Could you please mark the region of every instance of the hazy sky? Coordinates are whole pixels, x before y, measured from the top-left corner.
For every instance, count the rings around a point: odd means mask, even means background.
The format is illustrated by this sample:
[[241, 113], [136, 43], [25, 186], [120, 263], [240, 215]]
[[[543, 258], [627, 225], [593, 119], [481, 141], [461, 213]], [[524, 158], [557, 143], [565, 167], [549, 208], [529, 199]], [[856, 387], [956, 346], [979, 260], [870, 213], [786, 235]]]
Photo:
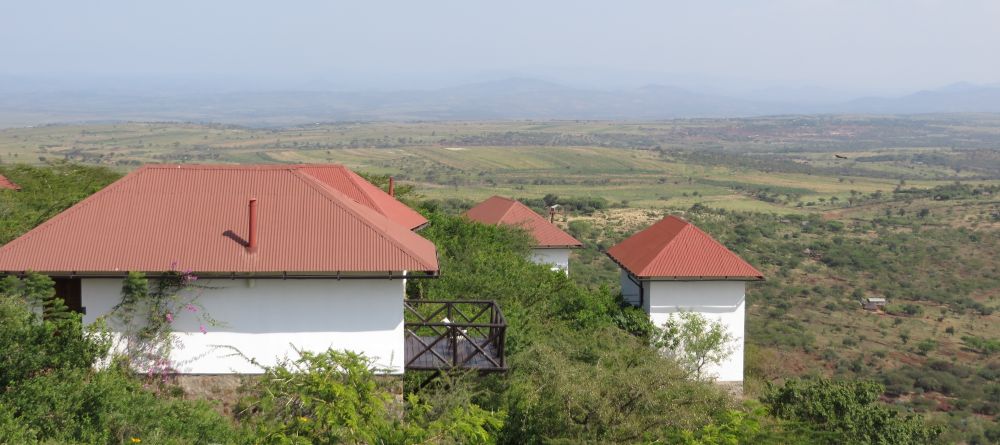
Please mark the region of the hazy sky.
[[150, 78], [213, 82], [242, 87], [421, 88], [517, 75], [538, 77], [578, 85], [618, 87], [653, 83], [748, 88], [779, 84], [861, 90], [899, 91], [940, 86], [954, 82], [1000, 83], [1000, 0], [820, 0], [556, 1], [546, 0], [460, 1], [178, 0], [4, 0], [0, 6], [0, 75], [132, 79]]

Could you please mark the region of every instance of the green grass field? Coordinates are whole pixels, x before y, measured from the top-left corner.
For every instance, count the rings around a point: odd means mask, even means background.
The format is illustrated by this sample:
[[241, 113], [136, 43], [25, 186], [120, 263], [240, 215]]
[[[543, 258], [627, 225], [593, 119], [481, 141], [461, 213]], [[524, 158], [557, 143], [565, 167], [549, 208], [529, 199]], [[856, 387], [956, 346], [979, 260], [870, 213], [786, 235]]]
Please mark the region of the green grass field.
[[[638, 208], [683, 208], [698, 203], [725, 209], [794, 213], [829, 210], [829, 200], [844, 201], [854, 193], [889, 192], [903, 181], [910, 187], [931, 187], [959, 180], [996, 184], [998, 160], [976, 149], [960, 150], [950, 146], [928, 147], [916, 139], [924, 132], [941, 131], [939, 122], [924, 123], [909, 134], [868, 135], [885, 125], [879, 121], [865, 126], [861, 118], [843, 118], [818, 129], [815, 124], [804, 131], [795, 120], [688, 120], [653, 123], [564, 122], [498, 122], [333, 124], [281, 129], [251, 129], [228, 126], [165, 123], [136, 123], [54, 126], [0, 130], [0, 161], [37, 163], [60, 160], [105, 164], [123, 171], [151, 162], [295, 163], [334, 162], [372, 173], [390, 174], [418, 186], [427, 197], [479, 199], [495, 194], [535, 199], [551, 192], [561, 196], [596, 197]], [[993, 120], [978, 126], [979, 120], [955, 128], [986, 136], [977, 144], [986, 144], [1000, 137], [991, 131]], [[916, 140], [915, 147], [900, 146], [902, 141]], [[847, 153], [848, 160], [835, 158], [833, 153]], [[860, 138], [862, 142], [842, 136], [841, 132]], [[761, 200], [760, 193], [780, 195]]]

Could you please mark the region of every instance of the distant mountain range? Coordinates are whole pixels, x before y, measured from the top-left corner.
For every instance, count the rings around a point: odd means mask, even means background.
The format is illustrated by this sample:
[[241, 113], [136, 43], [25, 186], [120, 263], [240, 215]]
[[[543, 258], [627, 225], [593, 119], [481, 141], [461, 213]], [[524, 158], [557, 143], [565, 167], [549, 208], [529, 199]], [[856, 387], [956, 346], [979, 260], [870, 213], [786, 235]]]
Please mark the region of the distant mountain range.
[[872, 97], [797, 101], [795, 89], [774, 91], [772, 100], [767, 92], [759, 92], [751, 98], [733, 97], [659, 85], [623, 90], [606, 90], [575, 88], [530, 78], [511, 78], [440, 89], [385, 92], [273, 91], [266, 92], [186, 93], [170, 92], [32, 91], [0, 90], [0, 126], [19, 126], [61, 122], [147, 120], [201, 121], [253, 125], [281, 125], [325, 121], [543, 119], [642, 120], [708, 117], [738, 117], [795, 114], [914, 114], [925, 113], [1000, 112], [1000, 85], [977, 85], [962, 83], [897, 97]]

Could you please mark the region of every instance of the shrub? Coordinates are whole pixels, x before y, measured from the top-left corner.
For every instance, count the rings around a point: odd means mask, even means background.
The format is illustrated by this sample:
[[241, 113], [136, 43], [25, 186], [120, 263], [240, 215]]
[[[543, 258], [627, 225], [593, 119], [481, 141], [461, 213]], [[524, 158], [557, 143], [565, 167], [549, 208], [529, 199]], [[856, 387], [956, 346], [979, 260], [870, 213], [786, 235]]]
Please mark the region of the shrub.
[[[24, 279], [6, 278], [0, 296], [0, 385], [0, 443], [30, 443], [34, 442], [95, 444], [124, 443], [133, 437], [155, 443], [235, 442], [238, 435], [231, 422], [220, 415], [206, 402], [191, 402], [179, 399], [166, 392], [157, 392], [145, 387], [133, 373], [116, 362], [104, 367], [94, 366], [107, 360], [108, 343], [104, 334], [82, 328], [79, 314], [70, 312], [56, 302], [49, 278], [29, 273]], [[47, 313], [44, 318], [32, 311], [30, 303], [37, 297], [42, 298]]]
[[963, 336], [962, 338], [963, 345], [969, 349], [987, 355], [991, 355], [1000, 352], [1000, 340], [983, 338], [984, 337], [972, 336]]
[[331, 350], [321, 353], [300, 352], [300, 358], [267, 369], [257, 385], [250, 390], [250, 396], [242, 402], [240, 418], [252, 432], [258, 444], [313, 444], [366, 443], [399, 444], [420, 443], [433, 438], [435, 443], [494, 443], [496, 431], [503, 425], [502, 414], [488, 412], [472, 403], [432, 416], [433, 408], [415, 395], [409, 395], [405, 419], [397, 414], [403, 405], [394, 402], [392, 394], [378, 383], [370, 361], [359, 354]]
[[878, 399], [885, 389], [880, 384], [868, 381], [834, 381], [826, 379], [814, 379], [806, 380], [790, 379], [781, 387], [772, 387], [762, 400], [777, 417], [802, 422], [805, 426], [817, 432], [817, 438], [827, 443], [916, 444], [932, 444], [941, 433], [939, 428], [925, 425], [919, 416], [902, 416], [890, 408], [879, 403]]
[[930, 352], [937, 348], [938, 342], [932, 339], [927, 339], [920, 341], [917, 345], [918, 352], [922, 355], [925, 355]]
[[713, 416], [728, 407], [727, 396], [711, 385], [687, 380], [685, 371], [663, 358], [644, 343], [613, 328], [606, 328], [590, 334], [587, 342], [577, 338], [573, 333], [564, 331], [551, 333], [546, 339], [535, 342], [524, 351], [511, 358], [512, 372], [509, 391], [505, 398], [508, 414], [508, 423], [503, 434], [503, 443], [514, 444], [559, 443], [628, 443], [664, 441], [677, 431], [699, 428], [712, 420]]

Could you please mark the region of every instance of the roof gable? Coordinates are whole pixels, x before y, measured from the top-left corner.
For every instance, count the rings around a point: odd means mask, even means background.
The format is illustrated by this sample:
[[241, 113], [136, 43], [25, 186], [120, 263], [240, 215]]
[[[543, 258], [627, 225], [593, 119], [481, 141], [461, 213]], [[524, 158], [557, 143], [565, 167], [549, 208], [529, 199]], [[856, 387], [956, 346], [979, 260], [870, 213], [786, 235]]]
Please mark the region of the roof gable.
[[[202, 273], [352, 273], [438, 270], [434, 244], [296, 167], [260, 166], [152, 165], [137, 170], [0, 248], [0, 270], [54, 272], [101, 273], [132, 271], [167, 271], [172, 265]], [[245, 247], [248, 236], [248, 204], [251, 197], [257, 199], [258, 247], [252, 254]]]
[[3, 175], [0, 175], [0, 190], [4, 189], [13, 190], [20, 190], [19, 186], [11, 181]]
[[607, 254], [626, 270], [640, 278], [691, 279], [732, 279], [759, 280], [764, 278], [759, 271], [707, 234], [689, 222], [674, 216], [669, 216], [646, 229], [635, 234], [609, 249]]
[[472, 220], [487, 224], [501, 224], [521, 227], [528, 231], [536, 241], [537, 247], [581, 247], [582, 243], [567, 233], [558, 228], [536, 212], [518, 201], [498, 196], [494, 196], [465, 212], [465, 216]]

